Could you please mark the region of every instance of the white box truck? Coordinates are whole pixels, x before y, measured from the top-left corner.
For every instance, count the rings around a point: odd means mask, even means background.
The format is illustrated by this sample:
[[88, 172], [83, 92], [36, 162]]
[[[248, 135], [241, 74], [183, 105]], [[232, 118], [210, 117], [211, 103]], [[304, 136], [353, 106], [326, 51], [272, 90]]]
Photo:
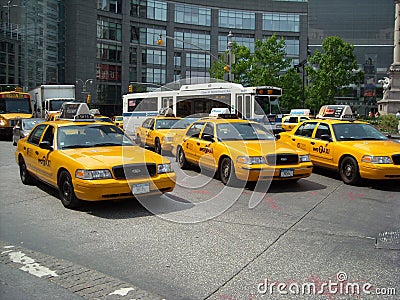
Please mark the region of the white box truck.
[[35, 115], [37, 117], [46, 118], [49, 114], [59, 112], [62, 105], [65, 102], [75, 101], [75, 85], [42, 85], [34, 89], [29, 92], [31, 96], [34, 107]]

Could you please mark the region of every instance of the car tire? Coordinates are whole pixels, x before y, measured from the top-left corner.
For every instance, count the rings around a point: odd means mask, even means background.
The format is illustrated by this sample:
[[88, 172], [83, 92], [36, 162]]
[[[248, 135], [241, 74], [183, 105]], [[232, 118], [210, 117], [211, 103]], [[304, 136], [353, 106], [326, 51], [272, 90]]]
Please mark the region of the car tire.
[[350, 185], [354, 185], [360, 182], [361, 178], [359, 174], [359, 169], [357, 161], [352, 157], [348, 156], [341, 161], [339, 172], [340, 172], [340, 176], [343, 182]]
[[178, 148], [177, 157], [177, 161], [181, 169], [187, 169], [188, 167], [188, 163], [185, 156], [183, 149], [180, 147]]
[[74, 187], [73, 187], [71, 175], [66, 171], [65, 170], [60, 173], [58, 181], [60, 199], [64, 207], [72, 209], [77, 207], [81, 205], [81, 201], [77, 198], [74, 192]]
[[236, 185], [238, 181], [236, 177], [234, 169], [234, 165], [232, 161], [229, 157], [226, 157], [222, 159], [222, 160], [219, 167], [219, 177], [224, 185], [232, 186]]
[[161, 155], [162, 154], [162, 150], [160, 141], [157, 137], [155, 140], [155, 146], [154, 148], [156, 153]]
[[29, 172], [27, 169], [26, 164], [23, 158], [21, 157], [20, 156], [19, 163], [20, 177], [23, 184], [28, 185], [34, 184], [36, 180], [35, 179]]

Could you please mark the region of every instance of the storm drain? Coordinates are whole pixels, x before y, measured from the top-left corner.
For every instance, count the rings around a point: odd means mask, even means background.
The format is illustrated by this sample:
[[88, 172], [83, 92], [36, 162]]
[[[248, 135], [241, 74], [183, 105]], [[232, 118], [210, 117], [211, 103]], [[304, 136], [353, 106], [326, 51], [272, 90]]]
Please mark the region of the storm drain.
[[400, 230], [395, 230], [397, 231], [379, 233], [378, 237], [376, 238], [376, 242], [375, 244], [376, 248], [383, 249], [400, 250]]

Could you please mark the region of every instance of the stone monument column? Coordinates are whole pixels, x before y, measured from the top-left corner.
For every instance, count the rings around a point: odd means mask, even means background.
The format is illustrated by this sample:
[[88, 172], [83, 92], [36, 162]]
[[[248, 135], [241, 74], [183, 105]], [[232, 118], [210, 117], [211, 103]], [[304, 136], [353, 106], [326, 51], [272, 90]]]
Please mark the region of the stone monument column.
[[383, 85], [384, 89], [383, 99], [377, 102], [378, 106], [378, 110], [380, 114], [396, 114], [400, 109], [400, 0], [394, 0], [395, 4], [395, 13], [394, 36], [394, 43], [393, 62], [390, 67], [389, 72], [389, 78], [386, 78]]

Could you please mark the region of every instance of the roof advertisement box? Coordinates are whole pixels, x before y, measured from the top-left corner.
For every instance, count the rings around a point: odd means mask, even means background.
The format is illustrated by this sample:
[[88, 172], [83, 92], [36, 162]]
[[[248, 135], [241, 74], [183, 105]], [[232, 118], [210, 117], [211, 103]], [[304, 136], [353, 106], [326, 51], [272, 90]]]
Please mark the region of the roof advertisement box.
[[352, 111], [350, 106], [348, 105], [325, 105], [323, 106], [322, 106], [317, 116], [316, 115], [317, 118], [330, 119], [337, 119], [352, 118]]

